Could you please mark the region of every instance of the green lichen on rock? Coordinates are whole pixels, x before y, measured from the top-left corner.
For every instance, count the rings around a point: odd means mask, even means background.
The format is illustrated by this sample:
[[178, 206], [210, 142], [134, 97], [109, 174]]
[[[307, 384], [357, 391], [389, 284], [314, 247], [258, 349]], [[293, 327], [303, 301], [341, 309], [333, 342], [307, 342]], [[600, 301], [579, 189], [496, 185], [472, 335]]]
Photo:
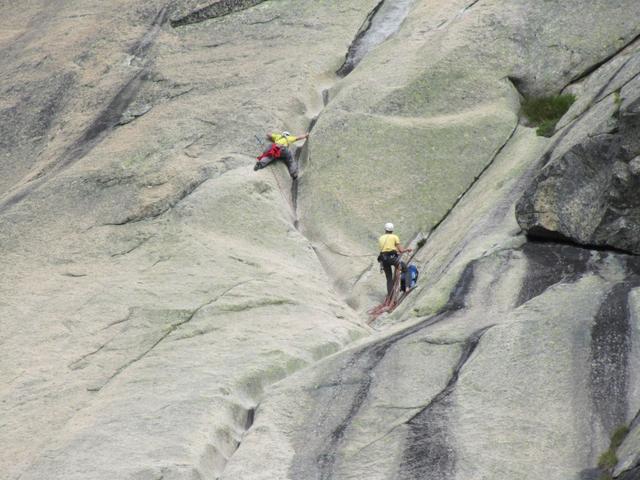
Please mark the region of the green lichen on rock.
[[537, 134], [540, 136], [551, 137], [554, 133], [556, 124], [567, 111], [577, 98], [571, 94], [564, 94], [555, 96], [531, 97], [525, 99], [522, 105], [522, 113], [533, 126], [537, 126]]
[[598, 462], [598, 467], [604, 470], [608, 470], [614, 467], [618, 461], [617, 457], [615, 453], [611, 448], [600, 455]]
[[615, 450], [617, 450], [624, 440], [629, 432], [629, 426], [623, 425], [616, 429], [612, 435], [611, 439], [611, 443], [610, 447]]
[[618, 462], [616, 451], [622, 443], [629, 432], [629, 428], [625, 425], [622, 425], [614, 431], [611, 437], [609, 449], [600, 455], [598, 462], [598, 467], [604, 471], [598, 480], [607, 480], [612, 478], [611, 471], [616, 465]]

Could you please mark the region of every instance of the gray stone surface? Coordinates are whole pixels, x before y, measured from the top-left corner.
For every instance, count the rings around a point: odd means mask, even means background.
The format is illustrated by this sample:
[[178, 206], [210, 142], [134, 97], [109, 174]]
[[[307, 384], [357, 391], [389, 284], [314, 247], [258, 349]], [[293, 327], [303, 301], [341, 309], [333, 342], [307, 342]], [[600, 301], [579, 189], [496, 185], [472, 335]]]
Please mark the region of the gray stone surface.
[[614, 53], [640, 33], [634, 21], [617, 17], [640, 14], [638, 2], [610, 5], [599, 2], [553, 2], [537, 3], [492, 1], [458, 1], [450, 2], [415, 2], [398, 32], [370, 53], [350, 75], [329, 90], [329, 102], [317, 121], [303, 165], [298, 212], [306, 235], [312, 240], [336, 281], [335, 286], [359, 310], [384, 294], [383, 282], [366, 283], [373, 262], [365, 254], [375, 247], [375, 241], [386, 221], [393, 221], [403, 243], [429, 233], [495, 157], [514, 132], [520, 107], [518, 91], [526, 95], [555, 94], [599, 61]]
[[[637, 1], [515, 3], [502, 1], [413, 2], [399, 30], [370, 52], [344, 80], [335, 75], [354, 37], [378, 2], [232, 1], [69, 1], [31, 0], [0, 5], [0, 272], [0, 474], [11, 480], [166, 480], [204, 478], [474, 478], [576, 478], [593, 468], [614, 423], [631, 420], [638, 403], [638, 382], [631, 364], [637, 356], [637, 335], [628, 322], [636, 308], [615, 309], [629, 295], [635, 298], [635, 262], [622, 255], [526, 243], [512, 211], [548, 141], [517, 125], [520, 93], [556, 92], [638, 36]], [[369, 327], [362, 312], [380, 300], [382, 282], [375, 269], [374, 242], [382, 223], [394, 220], [405, 243], [418, 233], [429, 237], [426, 246], [414, 258], [423, 273], [419, 287], [396, 311]], [[310, 140], [297, 151], [303, 164], [301, 182], [292, 184], [282, 163], [254, 173], [251, 167], [259, 149], [254, 137], [273, 129], [301, 132], [312, 128]], [[634, 113], [637, 85], [630, 62], [618, 72], [623, 110]], [[573, 113], [608, 131], [599, 115]], [[379, 189], [392, 200], [381, 209]], [[611, 110], [611, 93], [598, 104]], [[515, 468], [503, 459], [517, 457]]]
[[[270, 3], [190, 27], [171, 29], [160, 2], [66, 2], [63, 6], [33, 1], [27, 6], [2, 4], [2, 109], [17, 108], [11, 122], [2, 122], [3, 152], [0, 210], [0, 309], [1, 329], [0, 478], [43, 479], [188, 478], [219, 475], [237, 445], [267, 385], [367, 334], [368, 330], [334, 292], [308, 241], [295, 228], [289, 195], [291, 184], [282, 165], [256, 173], [251, 168], [259, 149], [253, 136], [275, 128], [303, 131], [308, 124], [305, 102], [318, 102], [314, 82], [340, 62], [353, 35], [371, 7], [371, 2], [353, 3], [348, 9], [292, 5], [286, 34], [277, 20], [281, 9]], [[144, 104], [154, 107], [131, 123], [116, 127], [125, 112]], [[49, 95], [60, 102], [43, 122], [39, 113]], [[295, 39], [311, 35], [316, 49], [300, 49]], [[31, 139], [30, 134], [47, 136], [43, 141]], [[55, 96], [63, 86], [67, 96]]]
[[594, 73], [582, 86], [580, 99], [566, 115], [553, 143], [543, 158], [547, 163], [519, 202], [517, 210], [519, 225], [531, 235], [569, 239], [580, 244], [612, 247], [640, 254], [640, 229], [637, 158], [640, 153], [639, 131], [640, 117], [636, 107], [640, 92], [635, 86], [640, 76], [640, 50], [633, 48], [617, 57]]
[[[638, 343], [637, 334], [631, 332], [629, 314], [610, 311], [626, 299], [638, 276], [627, 285], [629, 260], [637, 270], [637, 260], [558, 245], [541, 245], [486, 255], [466, 269], [446, 306], [438, 313], [367, 341], [364, 345], [339, 354], [279, 384], [257, 410], [257, 422], [228, 466], [223, 479], [320, 478], [356, 478], [365, 474], [374, 478], [467, 478], [580, 479], [595, 466], [599, 454], [605, 450], [614, 427], [629, 420], [623, 407], [634, 397], [621, 380], [632, 367], [625, 342]], [[259, 468], [256, 462], [268, 455], [270, 466]], [[612, 330], [608, 328], [616, 320], [620, 326]]]

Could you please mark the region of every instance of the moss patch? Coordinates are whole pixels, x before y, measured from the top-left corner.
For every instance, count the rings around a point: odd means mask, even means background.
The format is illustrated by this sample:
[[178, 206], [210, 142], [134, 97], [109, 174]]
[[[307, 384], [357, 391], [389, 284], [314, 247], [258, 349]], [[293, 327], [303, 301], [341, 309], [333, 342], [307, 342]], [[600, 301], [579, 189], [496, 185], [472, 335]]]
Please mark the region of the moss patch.
[[610, 449], [601, 454], [598, 460], [598, 467], [604, 470], [609, 470], [616, 466], [618, 460], [615, 451]]
[[617, 428], [614, 432], [611, 438], [610, 447], [611, 449], [616, 450], [622, 443], [629, 432], [629, 428], [625, 425], [624, 425]]
[[541, 97], [534, 97], [526, 98], [522, 105], [522, 113], [532, 125], [537, 127], [537, 135], [542, 136], [549, 137], [553, 135], [557, 123], [575, 101], [576, 97], [570, 93], [564, 95]]
[[629, 432], [629, 428], [625, 425], [622, 425], [615, 430], [611, 437], [609, 449], [602, 454], [600, 456], [598, 460], [598, 466], [603, 472], [599, 479], [600, 480], [607, 480], [612, 479], [611, 472], [618, 462], [616, 451], [622, 443]]

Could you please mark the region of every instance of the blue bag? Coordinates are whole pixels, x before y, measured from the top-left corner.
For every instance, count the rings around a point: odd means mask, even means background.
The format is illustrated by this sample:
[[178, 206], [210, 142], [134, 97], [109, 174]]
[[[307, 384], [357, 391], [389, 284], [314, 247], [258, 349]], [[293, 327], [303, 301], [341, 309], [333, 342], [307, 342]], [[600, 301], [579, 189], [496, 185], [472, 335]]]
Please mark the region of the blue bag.
[[417, 268], [414, 264], [410, 264], [408, 267], [403, 270], [401, 278], [401, 289], [404, 293], [408, 289], [410, 290], [416, 286], [419, 274], [419, 272]]

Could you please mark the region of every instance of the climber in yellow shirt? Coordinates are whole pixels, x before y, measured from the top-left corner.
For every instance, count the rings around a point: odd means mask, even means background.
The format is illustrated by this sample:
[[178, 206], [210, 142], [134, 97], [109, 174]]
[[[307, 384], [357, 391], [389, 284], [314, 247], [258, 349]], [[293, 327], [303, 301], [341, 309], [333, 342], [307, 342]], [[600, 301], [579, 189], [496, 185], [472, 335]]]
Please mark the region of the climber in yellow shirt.
[[392, 223], [385, 223], [385, 233], [378, 240], [380, 253], [378, 259], [385, 273], [387, 285], [387, 298], [389, 298], [392, 292], [393, 286], [393, 280], [392, 267], [395, 267], [397, 274], [397, 269], [400, 264], [400, 258], [398, 254], [400, 254], [413, 251], [409, 248], [405, 249], [400, 244], [400, 240], [398, 236], [393, 234], [394, 226]]
[[272, 142], [268, 149], [266, 150], [258, 157], [254, 170], [258, 170], [263, 168], [276, 159], [281, 159], [286, 163], [290, 176], [295, 180], [298, 175], [298, 166], [296, 161], [293, 157], [289, 148], [294, 142], [308, 138], [309, 133], [297, 136], [286, 131], [281, 133], [271, 133], [267, 135], [267, 140]]

